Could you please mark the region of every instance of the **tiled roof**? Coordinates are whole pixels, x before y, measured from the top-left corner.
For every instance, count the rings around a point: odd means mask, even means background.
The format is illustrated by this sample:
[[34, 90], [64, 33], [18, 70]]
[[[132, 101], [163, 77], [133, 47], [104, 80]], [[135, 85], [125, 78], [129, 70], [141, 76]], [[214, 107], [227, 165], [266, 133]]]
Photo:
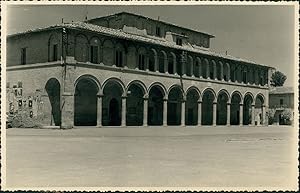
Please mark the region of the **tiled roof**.
[[210, 36], [211, 38], [215, 37], [215, 36], [209, 33], [203, 31], [199, 31], [197, 30], [184, 27], [180, 26], [167, 22], [159, 20], [158, 20], [148, 17], [141, 15], [140, 15], [133, 13], [125, 12], [122, 12], [118, 13], [105, 16], [95, 18], [87, 20], [87, 22], [103, 18], [108, 18], [113, 17], [119, 15], [125, 14], [129, 15], [133, 15], [133, 16], [145, 18], [145, 19], [155, 21], [166, 24], [167, 25], [178, 27], [184, 29], [191, 31], [192, 31], [203, 34]]
[[270, 94], [285, 94], [294, 93], [294, 91], [293, 87], [271, 87], [269, 93]]
[[105, 35], [119, 38], [124, 39], [136, 41], [158, 45], [175, 49], [178, 49], [192, 52], [207, 55], [226, 59], [233, 60], [238, 62], [242, 62], [259, 65], [268, 67], [269, 66], [259, 64], [255, 62], [240, 58], [229, 55], [225, 55], [217, 53], [201, 47], [193, 45], [185, 45], [181, 46], [177, 45], [173, 42], [167, 41], [166, 39], [152, 36], [145, 36], [128, 33], [118, 29], [109, 28], [83, 22], [75, 22], [71, 23], [59, 24], [47, 27], [34, 29], [35, 30], [31, 30], [7, 36], [12, 37], [24, 34], [35, 32], [45, 31], [47, 30], [63, 28], [63, 27], [72, 29], [83, 30], [97, 33]]

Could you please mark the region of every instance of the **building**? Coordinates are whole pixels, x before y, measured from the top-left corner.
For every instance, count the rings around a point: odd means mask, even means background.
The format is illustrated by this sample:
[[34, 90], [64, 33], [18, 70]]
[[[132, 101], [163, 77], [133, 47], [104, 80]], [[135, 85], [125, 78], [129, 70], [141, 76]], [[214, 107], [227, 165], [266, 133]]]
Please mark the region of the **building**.
[[[293, 87], [274, 87], [270, 89], [269, 96], [269, 109], [272, 114], [273, 120], [273, 124], [280, 124], [278, 125], [285, 124], [292, 124], [293, 119], [294, 115], [294, 92]], [[291, 114], [287, 116], [291, 118], [288, 120], [283, 120], [287, 118], [285, 118], [284, 114]], [[292, 121], [289, 123], [287, 122]]]
[[64, 127], [69, 127], [85, 125], [97, 126], [158, 125], [266, 125], [269, 97], [269, 77], [271, 68], [251, 61], [217, 53], [210, 50], [210, 41], [214, 36], [207, 33], [189, 29], [165, 22], [130, 13], [123, 12], [82, 22], [65, 23], [14, 34], [7, 37], [7, 81], [8, 111], [13, 114], [23, 112], [39, 125], [54, 125]]

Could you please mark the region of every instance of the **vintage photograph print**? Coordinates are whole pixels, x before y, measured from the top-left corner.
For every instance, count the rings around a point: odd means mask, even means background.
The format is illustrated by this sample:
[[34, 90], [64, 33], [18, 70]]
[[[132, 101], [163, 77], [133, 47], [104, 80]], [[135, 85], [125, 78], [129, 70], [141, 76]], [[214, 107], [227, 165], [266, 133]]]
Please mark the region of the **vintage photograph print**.
[[64, 2], [60, 1], [22, 2], [1, 2], [1, 87], [1, 189], [6, 190], [199, 190], [249, 190], [298, 190], [298, 53], [299, 49], [298, 14], [299, 7], [297, 2], [111, 2]]

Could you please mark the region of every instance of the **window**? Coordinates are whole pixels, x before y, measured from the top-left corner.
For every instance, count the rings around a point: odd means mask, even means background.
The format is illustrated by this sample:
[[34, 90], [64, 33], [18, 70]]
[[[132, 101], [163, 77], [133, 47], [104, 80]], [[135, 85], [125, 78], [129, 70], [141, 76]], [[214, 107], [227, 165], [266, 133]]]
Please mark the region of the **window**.
[[178, 45], [182, 46], [182, 39], [181, 38], [177, 38], [176, 41], [176, 45]]
[[53, 46], [53, 56], [52, 61], [57, 61], [58, 57], [57, 59], [58, 53], [57, 55], [58, 51], [58, 46], [59, 45], [55, 44]]
[[283, 99], [280, 99], [280, 105], [283, 105]]
[[161, 37], [161, 34], [160, 27], [156, 27], [156, 36]]
[[117, 49], [116, 54], [116, 58], [115, 62], [117, 67], [122, 67], [123, 65], [123, 55], [122, 51], [118, 51]]
[[243, 82], [246, 83], [247, 83], [247, 72], [245, 71], [243, 71]]
[[26, 64], [26, 48], [22, 48], [21, 51], [21, 63], [22, 65]]
[[98, 46], [91, 46], [91, 47], [90, 51], [91, 49], [90, 62], [93, 63], [98, 63]]
[[261, 75], [260, 80], [260, 85], [264, 86], [262, 85], [264, 85], [263, 81], [263, 77]]
[[139, 69], [141, 70], [145, 70], [145, 55], [141, 54], [139, 54]]

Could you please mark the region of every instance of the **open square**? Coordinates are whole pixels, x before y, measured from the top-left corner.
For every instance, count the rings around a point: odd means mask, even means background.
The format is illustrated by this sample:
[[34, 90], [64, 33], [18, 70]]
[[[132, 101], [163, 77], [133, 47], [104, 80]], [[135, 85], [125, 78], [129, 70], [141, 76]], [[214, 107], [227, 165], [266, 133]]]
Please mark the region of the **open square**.
[[297, 143], [297, 130], [292, 127], [279, 127], [275, 126], [263, 127], [231, 127], [220, 126], [216, 127], [144, 127], [104, 128], [82, 127], [70, 130], [32, 129], [7, 129], [7, 188], [34, 187], [150, 187], [222, 187], [277, 189], [297, 187], [297, 165], [296, 161]]

